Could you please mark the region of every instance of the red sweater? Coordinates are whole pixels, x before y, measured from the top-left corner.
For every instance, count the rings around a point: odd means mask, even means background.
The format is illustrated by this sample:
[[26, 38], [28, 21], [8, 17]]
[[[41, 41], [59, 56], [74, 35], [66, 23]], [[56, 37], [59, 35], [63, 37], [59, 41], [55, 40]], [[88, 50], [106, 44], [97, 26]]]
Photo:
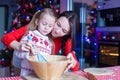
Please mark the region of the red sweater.
[[[9, 46], [11, 42], [15, 40], [19, 41], [22, 37], [26, 31], [28, 25], [26, 25], [22, 27], [23, 28], [18, 29], [13, 32], [11, 32], [7, 34], [3, 35], [3, 38], [2, 36], [1, 40], [5, 46], [6, 45], [9, 49], [11, 47]], [[57, 54], [61, 48], [62, 43], [61, 45], [62, 42], [62, 38], [61, 37], [59, 38], [55, 38], [53, 41], [55, 45], [55, 54]], [[69, 38], [66, 43], [65, 50], [64, 56], [65, 54], [65, 56], [69, 54], [67, 53], [70, 53], [71, 47], [72, 46], [71, 41]], [[77, 62], [76, 66], [73, 68], [70, 69], [73, 71], [80, 69], [79, 68], [79, 63], [73, 51], [72, 54], [73, 56]]]

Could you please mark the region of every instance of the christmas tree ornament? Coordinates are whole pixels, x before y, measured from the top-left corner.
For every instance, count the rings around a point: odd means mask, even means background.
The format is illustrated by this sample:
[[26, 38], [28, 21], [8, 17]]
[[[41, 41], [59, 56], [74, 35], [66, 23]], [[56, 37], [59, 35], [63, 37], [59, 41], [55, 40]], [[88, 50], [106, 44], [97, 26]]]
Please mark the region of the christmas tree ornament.
[[30, 20], [30, 16], [27, 16], [26, 18], [26, 22], [29, 22]]

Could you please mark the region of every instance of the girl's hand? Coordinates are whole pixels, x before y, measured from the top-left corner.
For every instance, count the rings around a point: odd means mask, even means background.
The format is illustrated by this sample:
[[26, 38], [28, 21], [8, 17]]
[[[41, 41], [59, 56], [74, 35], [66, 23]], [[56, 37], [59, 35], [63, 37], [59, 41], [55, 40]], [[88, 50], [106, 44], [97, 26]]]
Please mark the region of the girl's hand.
[[21, 43], [20, 48], [21, 51], [29, 51], [31, 56], [37, 54], [39, 51], [38, 47], [30, 41], [25, 41], [27, 42]]
[[77, 62], [76, 61], [70, 52], [67, 56], [68, 62], [68, 66], [65, 71], [65, 72], [69, 70], [70, 68], [74, 68]]
[[34, 55], [35, 55], [39, 53], [39, 49], [36, 45], [32, 45], [31, 50], [30, 49], [31, 53], [29, 54]]

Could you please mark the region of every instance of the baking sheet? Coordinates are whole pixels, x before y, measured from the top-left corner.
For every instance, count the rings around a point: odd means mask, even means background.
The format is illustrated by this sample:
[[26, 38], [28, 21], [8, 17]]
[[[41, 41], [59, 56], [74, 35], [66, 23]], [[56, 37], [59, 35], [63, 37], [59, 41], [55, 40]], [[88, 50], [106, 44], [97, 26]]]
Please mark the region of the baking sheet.
[[87, 68], [83, 70], [86, 72], [88, 72], [94, 75], [110, 75], [114, 73], [112, 70], [100, 68]]

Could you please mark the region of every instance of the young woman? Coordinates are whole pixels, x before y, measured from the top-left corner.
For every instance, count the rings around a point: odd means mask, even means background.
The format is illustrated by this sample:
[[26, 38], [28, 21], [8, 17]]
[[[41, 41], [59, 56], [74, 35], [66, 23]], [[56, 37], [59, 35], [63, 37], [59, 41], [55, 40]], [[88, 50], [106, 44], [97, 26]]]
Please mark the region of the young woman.
[[[52, 34], [54, 44], [55, 48], [54, 46], [55, 49], [54, 50], [54, 55], [58, 54], [60, 52], [64, 54], [62, 55], [66, 55], [66, 56], [71, 59], [70, 63], [67, 69], [69, 69], [69, 68], [73, 71], [78, 70], [79, 68], [79, 63], [75, 55], [74, 50], [74, 42], [76, 31], [77, 22], [79, 21], [77, 16], [76, 13], [75, 13], [72, 11], [66, 11], [62, 13], [61, 13], [56, 22], [51, 34]], [[25, 32], [28, 26], [29, 25], [25, 25], [25, 26], [13, 32], [3, 35], [2, 40], [2, 41], [7, 47], [12, 48], [17, 50], [28, 51], [29, 47], [30, 48], [27, 44], [28, 43], [24, 44], [20, 44], [19, 41]]]
[[24, 44], [24, 42], [28, 42], [30, 46], [30, 47], [29, 51], [26, 51], [14, 50], [14, 54], [12, 55], [15, 55], [21, 59], [22, 59], [21, 62], [21, 71], [20, 75], [23, 76], [27, 75], [34, 74], [34, 72], [29, 63], [27, 59], [26, 58], [30, 56], [28, 55], [34, 55], [38, 54], [45, 55], [51, 55], [52, 53], [53, 46], [52, 43], [52, 39], [50, 39], [49, 35], [53, 28], [57, 17], [56, 16], [53, 10], [48, 8], [45, 8], [40, 11], [37, 11], [34, 15], [30, 23], [26, 32], [23, 36], [20, 41], [21, 44]]

